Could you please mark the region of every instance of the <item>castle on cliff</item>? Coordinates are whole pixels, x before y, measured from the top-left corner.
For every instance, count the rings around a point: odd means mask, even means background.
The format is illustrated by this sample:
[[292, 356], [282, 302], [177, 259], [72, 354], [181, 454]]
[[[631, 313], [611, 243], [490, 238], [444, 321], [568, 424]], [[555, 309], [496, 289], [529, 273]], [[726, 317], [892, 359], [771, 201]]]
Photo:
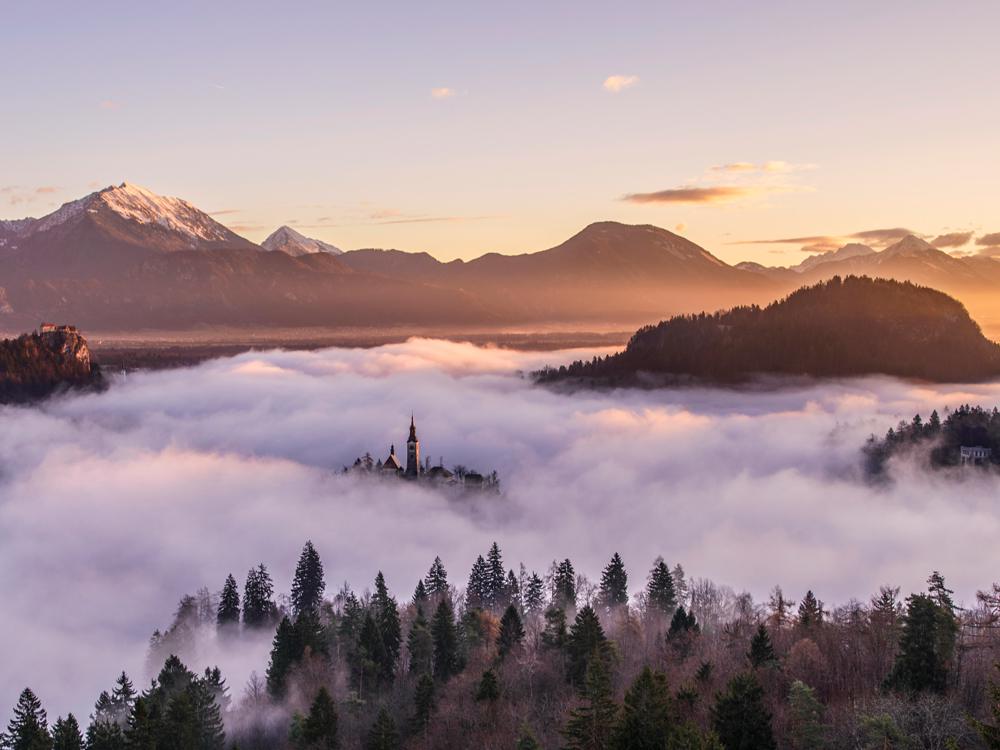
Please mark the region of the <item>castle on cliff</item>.
[[344, 473], [426, 482], [444, 486], [463, 489], [499, 491], [499, 479], [495, 471], [485, 475], [460, 465], [454, 467], [450, 470], [444, 466], [443, 457], [433, 466], [429, 457], [421, 463], [420, 442], [417, 436], [414, 419], [412, 415], [407, 439], [405, 465], [400, 459], [396, 452], [394, 444], [390, 446], [388, 456], [383, 460], [375, 460], [369, 453], [357, 458], [350, 468], [344, 467]]

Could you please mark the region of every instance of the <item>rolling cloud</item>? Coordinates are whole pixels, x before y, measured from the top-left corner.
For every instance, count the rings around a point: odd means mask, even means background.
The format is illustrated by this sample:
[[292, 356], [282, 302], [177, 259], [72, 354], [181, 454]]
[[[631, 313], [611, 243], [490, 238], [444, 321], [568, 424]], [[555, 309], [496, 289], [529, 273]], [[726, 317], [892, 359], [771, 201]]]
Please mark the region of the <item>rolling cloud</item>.
[[976, 238], [976, 245], [981, 246], [995, 246], [1000, 245], [1000, 232], [995, 232], [982, 235]]
[[943, 234], [938, 236], [931, 241], [932, 246], [940, 249], [961, 247], [969, 243], [973, 236], [974, 232], [969, 231], [967, 232], [956, 232]]
[[[830, 604], [868, 596], [886, 583], [919, 590], [930, 569], [941, 569], [965, 604], [1000, 566], [995, 476], [977, 475], [962, 481], [897, 465], [895, 485], [877, 490], [858, 481], [858, 449], [866, 437], [916, 413], [966, 402], [992, 404], [1000, 400], [1000, 384], [934, 387], [878, 378], [747, 391], [704, 389], [562, 393], [535, 387], [515, 373], [592, 355], [592, 351], [528, 353], [416, 338], [406, 343], [369, 349], [255, 352], [179, 370], [133, 374], [104, 393], [60, 398], [37, 408], [0, 408], [0, 586], [6, 595], [0, 618], [0, 705], [10, 708], [26, 683], [40, 694], [52, 716], [72, 710], [82, 717], [123, 666], [142, 685], [146, 643], [151, 630], [168, 624], [179, 596], [205, 585], [217, 591], [229, 571], [239, 578], [261, 560], [270, 566], [279, 591], [287, 592], [300, 546], [310, 537], [323, 557], [330, 592], [346, 580], [360, 592], [381, 568], [396, 596], [406, 599], [436, 553], [442, 555], [454, 583], [463, 584], [473, 560], [496, 538], [508, 562], [544, 572], [553, 558], [567, 556], [594, 581], [614, 550], [623, 553], [636, 592], [656, 555], [683, 564], [691, 576], [711, 578], [763, 597], [776, 582], [796, 598], [809, 587]], [[414, 410], [425, 456], [501, 472], [503, 496], [458, 500], [406, 483], [358, 482], [335, 473], [367, 449], [379, 456], [404, 439], [410, 410]], [[263, 670], [269, 645], [264, 638], [252, 654], [203, 653], [191, 668], [219, 662], [237, 695], [251, 668]]]

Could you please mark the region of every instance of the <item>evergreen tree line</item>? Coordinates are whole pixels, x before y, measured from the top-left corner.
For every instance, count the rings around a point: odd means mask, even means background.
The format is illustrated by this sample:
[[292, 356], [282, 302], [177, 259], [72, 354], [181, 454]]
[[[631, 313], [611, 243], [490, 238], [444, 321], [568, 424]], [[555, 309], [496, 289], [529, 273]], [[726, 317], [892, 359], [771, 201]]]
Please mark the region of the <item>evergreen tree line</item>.
[[346, 587], [328, 599], [322, 561], [311, 541], [302, 550], [286, 605], [278, 607], [266, 567], [252, 569], [241, 603], [234, 577], [228, 575], [217, 598], [185, 597], [179, 610], [203, 610], [215, 604], [216, 637], [233, 646], [269, 621], [275, 635], [264, 679], [253, 674], [235, 705], [217, 667], [197, 676], [175, 655], [168, 656], [148, 689], [139, 694], [123, 672], [112, 689], [99, 695], [85, 730], [72, 713], [49, 724], [41, 702], [29, 688], [21, 694], [0, 747], [15, 749], [158, 750], [162, 748], [416, 748], [502, 746], [519, 748], [721, 750], [812, 748], [1000, 747], [1000, 681], [988, 677], [1000, 651], [1000, 586], [981, 592], [975, 609], [960, 610], [940, 573], [931, 574], [926, 590], [900, 600], [898, 588], [884, 587], [866, 605], [856, 601], [831, 610], [811, 591], [791, 602], [777, 586], [764, 604], [703, 579], [687, 579], [682, 568], [656, 559], [635, 596], [623, 558], [615, 552], [593, 585], [566, 559], [554, 562], [545, 576], [506, 566], [497, 543], [475, 560], [464, 591], [452, 585], [441, 558], [436, 558], [401, 605], [379, 571], [371, 589], [359, 594]]
[[915, 455], [926, 467], [937, 468], [960, 465], [960, 447], [984, 447], [992, 450], [992, 456], [983, 465], [992, 466], [1000, 465], [1000, 411], [995, 407], [991, 409], [966, 404], [952, 411], [946, 409], [943, 422], [935, 409], [925, 422], [918, 413], [910, 422], [900, 421], [896, 427], [889, 428], [884, 438], [879, 439], [872, 434], [863, 450], [866, 471], [873, 479], [886, 477], [890, 458], [907, 454]]

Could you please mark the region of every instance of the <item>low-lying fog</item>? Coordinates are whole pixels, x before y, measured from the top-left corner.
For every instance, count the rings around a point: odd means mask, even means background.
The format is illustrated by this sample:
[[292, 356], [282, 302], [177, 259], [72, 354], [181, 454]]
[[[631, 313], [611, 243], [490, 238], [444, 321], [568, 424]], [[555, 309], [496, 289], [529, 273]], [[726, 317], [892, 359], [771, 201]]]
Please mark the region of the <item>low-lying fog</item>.
[[[346, 580], [362, 591], [381, 568], [396, 596], [406, 600], [436, 554], [441, 554], [453, 582], [463, 585], [474, 557], [498, 539], [509, 566], [521, 561], [543, 575], [554, 557], [567, 557], [593, 581], [614, 550], [622, 553], [637, 591], [655, 557], [762, 598], [775, 583], [795, 598], [811, 587], [829, 605], [870, 596], [883, 583], [919, 590], [931, 569], [940, 569], [962, 601], [1000, 577], [1000, 480], [982, 474], [960, 482], [897, 465], [895, 485], [877, 490], [859, 481], [858, 450], [868, 435], [938, 406], [1000, 402], [1000, 384], [935, 388], [879, 378], [754, 392], [704, 389], [560, 394], [533, 386], [515, 373], [580, 357], [580, 352], [523, 353], [430, 339], [371, 349], [251, 353], [186, 369], [130, 375], [103, 394], [58, 399], [40, 408], [4, 408], [0, 414], [0, 711], [4, 717], [25, 684], [38, 692], [52, 716], [72, 709], [82, 718], [123, 667], [142, 685], [145, 648], [152, 629], [168, 625], [179, 598], [205, 585], [217, 591], [230, 571], [242, 582], [248, 569], [262, 561], [270, 567], [279, 592], [286, 592], [302, 542], [312, 538], [324, 561], [330, 595]], [[335, 473], [365, 451], [382, 458], [392, 442], [402, 451], [412, 410], [425, 456], [501, 474], [504, 496], [458, 501], [409, 484], [351, 481]], [[257, 653], [222, 665], [236, 696], [251, 669], [265, 670], [267, 643]]]

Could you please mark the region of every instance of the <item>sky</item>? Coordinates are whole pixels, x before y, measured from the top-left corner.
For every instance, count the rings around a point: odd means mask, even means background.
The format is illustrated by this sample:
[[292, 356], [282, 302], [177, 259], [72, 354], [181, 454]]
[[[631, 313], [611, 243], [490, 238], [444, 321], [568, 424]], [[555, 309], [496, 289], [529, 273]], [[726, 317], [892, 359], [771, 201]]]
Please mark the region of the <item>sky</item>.
[[[625, 560], [632, 595], [641, 591], [656, 556], [730, 592], [719, 599], [732, 605], [734, 592], [748, 592], [761, 604], [775, 584], [796, 601], [810, 588], [831, 610], [855, 597], [864, 603], [884, 585], [900, 586], [902, 594], [923, 590], [930, 571], [941, 570], [960, 605], [974, 606], [977, 589], [989, 589], [1000, 569], [997, 473], [954, 471], [928, 473], [906, 456], [892, 461], [888, 486], [870, 486], [858, 471], [864, 440], [915, 414], [964, 403], [997, 403], [1000, 383], [928, 386], [884, 378], [790, 384], [772, 388], [591, 391], [566, 394], [534, 386], [517, 372], [570, 361], [592, 352], [519, 352], [437, 340], [415, 339], [379, 348], [252, 352], [188, 368], [134, 373], [102, 393], [60, 397], [35, 407], [0, 407], [0, 681], [0, 718], [29, 684], [53, 717], [71, 710], [83, 718], [123, 668], [141, 685], [149, 635], [168, 626], [180, 598], [203, 587], [217, 593], [230, 572], [243, 583], [248, 568], [267, 563], [279, 593], [287, 595], [299, 550], [311, 538], [323, 560], [329, 597], [346, 582], [360, 594], [382, 570], [393, 594], [404, 601], [438, 554], [461, 591], [473, 562], [497, 540], [508, 566], [546, 574], [553, 560], [567, 558], [593, 583], [616, 550]], [[380, 459], [406, 439], [412, 409], [424, 457], [499, 472], [503, 493], [461, 498], [407, 482], [353, 480], [338, 471], [367, 450]], [[236, 698], [252, 669], [264, 673], [269, 645], [266, 636], [239, 654], [210, 648], [185, 660], [198, 671], [218, 662]]]
[[871, 2], [545, 2], [475, 3], [211, 2], [65, 2], [6, 3], [0, 31], [0, 68], [6, 72], [0, 104], [0, 219], [43, 214], [98, 187], [127, 181], [188, 200], [256, 242], [283, 223], [344, 248], [389, 247], [430, 252], [441, 259], [544, 250], [599, 219], [654, 224], [684, 234], [728, 262], [798, 263], [808, 242], [741, 244], [746, 241], [850, 234], [901, 226], [927, 236], [998, 232], [996, 175], [1000, 172], [1000, 45], [996, 44], [1000, 5], [990, 0], [944, 3], [921, 0]]

